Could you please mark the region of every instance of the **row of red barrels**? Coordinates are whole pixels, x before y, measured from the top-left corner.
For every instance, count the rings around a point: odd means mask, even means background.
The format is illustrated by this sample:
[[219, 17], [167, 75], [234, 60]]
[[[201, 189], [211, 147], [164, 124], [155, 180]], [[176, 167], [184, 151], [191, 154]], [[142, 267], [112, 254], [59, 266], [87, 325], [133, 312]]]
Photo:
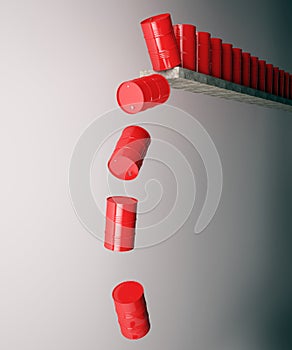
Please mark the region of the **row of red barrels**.
[[255, 56], [236, 47], [229, 43], [225, 43], [219, 38], [215, 38], [211, 37], [210, 33], [197, 31], [195, 26], [191, 24], [179, 24], [173, 25], [170, 14], [161, 14], [146, 19], [141, 22], [141, 25], [151, 61], [153, 70], [158, 71], [164, 71], [178, 66], [248, 87], [259, 90], [285, 98], [292, 99], [292, 75]]

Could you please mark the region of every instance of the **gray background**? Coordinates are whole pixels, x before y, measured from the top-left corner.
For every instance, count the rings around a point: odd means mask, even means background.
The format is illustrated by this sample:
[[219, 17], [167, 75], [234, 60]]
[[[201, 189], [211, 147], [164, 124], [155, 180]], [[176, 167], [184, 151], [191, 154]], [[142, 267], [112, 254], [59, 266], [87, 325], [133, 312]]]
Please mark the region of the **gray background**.
[[[0, 39], [1, 129], [0, 144], [1, 160], [0, 329], [0, 348], [5, 350], [118, 349], [288, 349], [291, 344], [291, 172], [292, 114], [209, 97], [173, 91], [170, 103], [194, 115], [206, 129], [216, 145], [223, 164], [224, 182], [221, 202], [214, 219], [201, 235], [192, 234], [196, 214], [192, 215], [180, 231], [166, 242], [149, 249], [141, 249], [121, 256], [102, 249], [102, 244], [88, 233], [79, 222], [71, 205], [68, 186], [68, 169], [73, 148], [82, 131], [97, 117], [116, 106], [115, 91], [120, 82], [137, 76], [140, 69], [148, 69], [150, 64], [138, 21], [154, 14], [169, 11], [175, 22], [194, 23], [201, 30], [210, 32], [291, 72], [291, 1], [240, 0], [120, 1], [108, 0], [104, 2], [83, 0], [21, 1], [0, 1]], [[152, 326], [151, 332], [142, 340], [131, 342], [121, 337], [117, 326], [110, 293], [115, 284], [127, 279], [138, 279], [145, 287]]]

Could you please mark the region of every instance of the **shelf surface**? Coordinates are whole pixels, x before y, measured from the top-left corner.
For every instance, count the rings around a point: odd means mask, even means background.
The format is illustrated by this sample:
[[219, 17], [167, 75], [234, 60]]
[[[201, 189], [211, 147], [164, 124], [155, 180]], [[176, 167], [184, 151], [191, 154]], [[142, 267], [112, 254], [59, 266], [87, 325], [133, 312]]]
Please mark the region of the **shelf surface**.
[[201, 93], [230, 100], [234, 100], [251, 104], [255, 104], [260, 106], [283, 110], [292, 112], [292, 100], [288, 99], [240, 85], [200, 73], [179, 67], [176, 67], [172, 69], [164, 71], [156, 72], [152, 70], [144, 70], [140, 72], [140, 76], [146, 76], [155, 73], [163, 75], [169, 82], [171, 87], [175, 89], [179, 89], [195, 93]]

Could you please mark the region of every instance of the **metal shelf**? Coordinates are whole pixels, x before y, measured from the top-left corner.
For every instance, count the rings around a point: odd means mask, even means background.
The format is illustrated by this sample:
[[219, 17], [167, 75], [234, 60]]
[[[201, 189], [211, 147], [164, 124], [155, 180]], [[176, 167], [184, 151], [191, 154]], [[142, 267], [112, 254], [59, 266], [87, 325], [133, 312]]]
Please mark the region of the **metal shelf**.
[[227, 81], [179, 67], [174, 68], [169, 70], [157, 72], [150, 70], [144, 70], [140, 72], [140, 76], [151, 75], [149, 74], [157, 73], [162, 75], [169, 81], [171, 88], [178, 89], [195, 93], [201, 93], [230, 100], [234, 100], [271, 108], [284, 110], [292, 113], [292, 100], [277, 96], [264, 92], [240, 85]]

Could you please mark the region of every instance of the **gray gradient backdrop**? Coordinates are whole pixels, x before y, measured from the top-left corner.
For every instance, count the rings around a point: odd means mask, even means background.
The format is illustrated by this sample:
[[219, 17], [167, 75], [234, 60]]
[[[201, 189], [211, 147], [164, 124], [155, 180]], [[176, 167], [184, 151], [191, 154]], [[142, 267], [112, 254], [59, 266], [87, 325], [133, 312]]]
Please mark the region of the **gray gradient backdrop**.
[[[291, 36], [291, 1], [241, 0], [121, 1], [65, 0], [39, 1], [1, 0], [0, 5], [0, 69], [1, 161], [0, 326], [0, 348], [4, 350], [147, 349], [187, 350], [272, 349], [283, 350], [291, 348], [291, 242], [292, 114], [204, 96], [173, 91], [169, 104], [183, 109], [198, 119], [213, 139], [222, 160], [224, 181], [221, 203], [213, 220], [201, 236], [192, 233], [198, 211], [197, 207], [179, 232], [163, 244], [121, 255], [106, 251], [99, 242], [86, 231], [78, 220], [71, 205], [68, 186], [68, 169], [73, 148], [84, 129], [99, 116], [116, 107], [115, 92], [120, 82], [137, 76], [140, 69], [148, 69], [150, 64], [139, 25], [140, 20], [156, 13], [170, 11], [175, 22], [195, 23], [200, 30], [207, 31], [292, 72]], [[138, 279], [145, 287], [152, 326], [152, 330], [144, 339], [134, 342], [124, 339], [119, 333], [110, 293], [115, 284], [127, 279]], [[202, 177], [196, 180], [199, 193], [205, 185], [202, 167], [194, 151], [178, 137], [174, 143], [183, 150], [191, 165]], [[151, 176], [151, 168], [146, 161], [143, 176]]]

